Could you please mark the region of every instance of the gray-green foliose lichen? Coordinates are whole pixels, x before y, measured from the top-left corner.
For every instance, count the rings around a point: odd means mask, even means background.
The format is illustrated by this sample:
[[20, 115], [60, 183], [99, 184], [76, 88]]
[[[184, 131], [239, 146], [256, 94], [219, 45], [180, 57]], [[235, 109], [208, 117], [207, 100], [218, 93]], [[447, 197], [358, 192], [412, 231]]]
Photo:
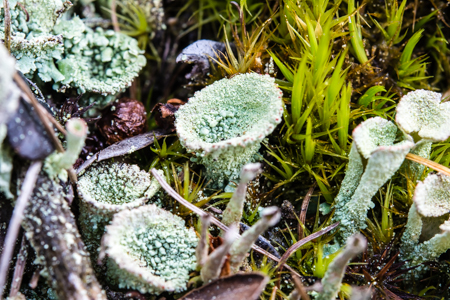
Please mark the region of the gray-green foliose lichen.
[[112, 30], [104, 30], [99, 27], [94, 30], [86, 26], [77, 16], [70, 20], [61, 20], [54, 28], [54, 33], [58, 35], [61, 34], [64, 38], [64, 53], [62, 59], [57, 61], [58, 69], [65, 78], [56, 82], [54, 88], [62, 91], [69, 87], [77, 88], [80, 93], [91, 92], [107, 95], [116, 94], [122, 90], [130, 86], [133, 80], [146, 63], [146, 60], [139, 48], [136, 40], [124, 34], [115, 32]]
[[273, 78], [267, 75], [259, 75], [254, 73], [238, 74], [230, 79], [219, 80], [199, 91], [190, 99], [188, 103], [180, 108], [176, 114], [176, 123], [177, 133], [183, 146], [190, 152], [194, 152], [197, 156], [196, 160], [205, 165], [207, 169], [207, 175], [214, 180], [217, 184], [222, 185], [226, 180], [238, 178], [243, 165], [254, 160], [260, 147], [260, 143], [266, 136], [272, 132], [281, 119], [283, 108], [282, 93], [275, 83]]
[[[54, 63], [54, 59], [60, 59], [63, 52], [63, 41], [62, 36], [55, 36], [52, 32], [53, 27], [57, 20], [66, 9], [72, 5], [69, 1], [53, 0], [46, 1], [40, 0], [35, 0], [27, 1], [19, 5], [17, 0], [9, 1], [11, 20], [11, 50], [12, 54], [17, 60], [16, 68], [23, 73], [30, 77], [37, 74], [43, 82], [62, 80], [64, 78], [57, 69]], [[0, 39], [4, 38], [5, 31], [3, 0], [0, 4]]]
[[193, 228], [186, 228], [184, 220], [154, 205], [147, 205], [136, 209], [123, 211], [115, 215], [111, 225], [107, 226], [107, 231], [103, 240], [103, 245], [108, 256], [108, 277], [121, 288], [136, 289], [143, 293], [159, 294], [164, 291], [173, 292], [180, 292], [186, 290], [186, 285], [189, 279], [189, 272], [196, 268], [196, 262], [195, 249], [198, 243], [198, 239]]
[[[110, 97], [130, 86], [133, 80], [146, 63], [143, 53], [139, 48], [136, 40], [124, 34], [100, 28], [92, 29], [88, 27], [76, 16], [71, 20], [58, 20], [62, 13], [72, 4], [68, 1], [52, 0], [48, 1], [38, 0], [33, 0], [19, 5], [17, 1], [10, 1], [11, 27], [12, 36], [11, 49], [13, 55], [17, 60], [16, 68], [30, 78], [37, 74], [42, 81], [47, 82], [53, 81], [55, 90], [63, 91], [67, 88], [77, 88], [80, 93], [90, 92], [111, 96], [101, 98], [97, 106], [105, 106], [114, 98]], [[3, 2], [0, 2], [0, 39], [4, 39], [4, 21]], [[22, 7], [25, 7], [29, 17], [27, 22], [27, 14]]]

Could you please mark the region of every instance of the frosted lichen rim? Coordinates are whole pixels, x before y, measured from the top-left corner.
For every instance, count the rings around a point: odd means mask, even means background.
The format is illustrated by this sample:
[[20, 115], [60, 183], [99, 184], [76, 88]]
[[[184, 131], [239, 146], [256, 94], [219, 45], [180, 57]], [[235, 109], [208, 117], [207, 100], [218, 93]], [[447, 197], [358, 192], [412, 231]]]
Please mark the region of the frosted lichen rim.
[[102, 247], [110, 260], [112, 260], [117, 267], [131, 275], [131, 277], [124, 279], [139, 284], [134, 288], [143, 292], [147, 292], [159, 294], [164, 291], [169, 292], [179, 292], [186, 289], [186, 285], [180, 286], [174, 282], [166, 280], [160, 276], [154, 274], [146, 267], [140, 265], [142, 261], [129, 255], [130, 250], [125, 246], [120, 243], [123, 236], [123, 226], [133, 227], [137, 224], [146, 226], [145, 221], [150, 219], [154, 226], [157, 221], [163, 221], [166, 223], [171, 223], [176, 227], [180, 227], [179, 230], [191, 231], [195, 237], [194, 229], [192, 227], [188, 229], [185, 225], [185, 221], [181, 218], [152, 204], [129, 210], [123, 210], [115, 215], [110, 225], [106, 226], [106, 232], [102, 240]]
[[[129, 210], [143, 205], [154, 196], [155, 196], [161, 187], [159, 183], [154, 176], [150, 175], [151, 177], [150, 184], [147, 190], [144, 192], [145, 196], [136, 199], [126, 203], [118, 204], [112, 204], [98, 201], [93, 197], [89, 194], [82, 193], [82, 188], [79, 188], [80, 181], [78, 181], [77, 186], [77, 190], [80, 200], [89, 207], [93, 208], [97, 210], [102, 211], [106, 213], [109, 212], [113, 213], [121, 211], [127, 209]], [[158, 173], [164, 178], [163, 170], [157, 170]], [[84, 176], [86, 174], [84, 173], [80, 177]], [[96, 165], [90, 166], [95, 167]]]
[[[181, 141], [190, 152], [201, 150], [205, 154], [230, 147], [235, 147], [239, 146], [244, 148], [248, 145], [260, 142], [275, 129], [276, 126], [280, 123], [284, 108], [281, 91], [273, 78], [268, 75], [261, 75], [253, 73], [235, 75], [232, 79], [224, 78], [204, 88], [203, 90], [196, 92], [186, 105], [182, 106], [176, 115], [176, 119], [175, 124], [177, 129], [177, 133]], [[272, 115], [266, 116], [261, 116], [260, 120], [257, 124], [253, 124], [243, 135], [212, 143], [204, 141], [192, 126], [193, 124], [188, 120], [191, 110], [195, 110], [196, 107], [202, 105], [227, 105], [214, 99], [204, 100], [201, 95], [210, 92], [214, 92], [222, 88], [227, 91], [236, 89], [234, 84], [250, 78], [254, 80], [258, 80], [266, 84], [272, 84], [273, 91], [266, 91], [266, 94], [272, 92], [272, 97], [266, 97], [273, 102], [268, 101], [266, 104], [272, 106], [268, 111], [272, 111]], [[256, 88], [252, 86], [247, 88], [250, 90]], [[226, 103], [226, 98], [222, 100]]]
[[450, 135], [450, 102], [441, 102], [441, 93], [420, 89], [418, 90], [412, 91], [402, 97], [396, 108], [396, 115], [395, 120], [401, 130], [407, 134], [416, 134], [422, 139], [430, 141], [445, 141]]

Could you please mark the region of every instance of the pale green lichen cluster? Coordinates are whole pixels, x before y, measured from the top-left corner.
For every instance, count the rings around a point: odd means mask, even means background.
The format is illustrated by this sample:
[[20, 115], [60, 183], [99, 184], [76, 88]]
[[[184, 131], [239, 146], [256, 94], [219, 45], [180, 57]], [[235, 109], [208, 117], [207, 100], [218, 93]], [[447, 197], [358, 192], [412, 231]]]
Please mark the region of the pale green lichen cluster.
[[[53, 88], [63, 92], [68, 88], [77, 88], [79, 93], [90, 92], [100, 94], [108, 97], [92, 96], [90, 101], [98, 100], [97, 106], [102, 107], [106, 105], [111, 101], [112, 97], [131, 85], [133, 80], [146, 63], [143, 53], [139, 48], [136, 40], [124, 34], [100, 28], [92, 29], [88, 27], [77, 17], [66, 16], [64, 20], [57, 19], [72, 5], [69, 1], [53, 0], [48, 1], [38, 0], [31, 0], [24, 4], [31, 20], [26, 21], [27, 15], [17, 1], [9, 1], [12, 25], [11, 30], [12, 34], [11, 51], [13, 55], [17, 60], [16, 68], [31, 79], [36, 73], [43, 82], [54, 82]], [[4, 11], [0, 9], [0, 39], [4, 39]], [[1, 9], [4, 2], [0, 2]]]
[[240, 170], [244, 164], [252, 161], [260, 147], [260, 143], [266, 136], [272, 132], [281, 119], [283, 108], [282, 93], [274, 82], [274, 78], [267, 75], [260, 75], [253, 73], [235, 75], [230, 79], [223, 79], [216, 82], [195, 93], [194, 97], [190, 98], [188, 103], [180, 108], [176, 114], [176, 123], [177, 133], [183, 146], [190, 152], [196, 153], [199, 162], [206, 166], [208, 176], [220, 185], [226, 180], [238, 178]]
[[[407, 140], [394, 144], [397, 128], [393, 123], [381, 118], [377, 117], [369, 119], [361, 124], [354, 130], [353, 135], [354, 142], [351, 149], [349, 166], [356, 169], [348, 169], [349, 179], [345, 178], [342, 184], [341, 189], [336, 199], [336, 212], [333, 219], [340, 222], [338, 238], [343, 242], [352, 235], [367, 227], [365, 220], [368, 211], [374, 204], [371, 199], [382, 185], [395, 174], [403, 162], [406, 155], [415, 144]], [[362, 159], [367, 160], [365, 167]]]
[[91, 92], [103, 94], [116, 94], [130, 86], [133, 80], [146, 63], [146, 60], [139, 48], [136, 40], [121, 33], [117, 33], [112, 30], [104, 30], [99, 27], [94, 30], [84, 25], [82, 21], [77, 16], [71, 20], [62, 20], [55, 26], [54, 30], [55, 34], [63, 34], [65, 50], [62, 59], [57, 61], [58, 68], [65, 78], [53, 86], [60, 90], [64, 90], [70, 87], [78, 89], [79, 93]]
[[[22, 3], [28, 13], [30, 18], [27, 22], [27, 15], [17, 1], [9, 1], [11, 20], [11, 50], [12, 54], [17, 60], [17, 69], [31, 78], [36, 73], [42, 81], [47, 82], [53, 80], [60, 80], [63, 78], [56, 68], [54, 62], [55, 59], [60, 59], [63, 52], [63, 40], [61, 36], [56, 36], [51, 32], [57, 20], [66, 9], [72, 5], [69, 1], [53, 0], [48, 1], [36, 0], [33, 0]], [[4, 39], [4, 29], [5, 31], [4, 17], [3, 0], [0, 4], [0, 39]]]
[[180, 292], [186, 290], [186, 285], [189, 279], [189, 272], [195, 269], [196, 265], [195, 251], [198, 241], [194, 230], [186, 228], [185, 223], [183, 219], [153, 205], [148, 205], [136, 209], [123, 211], [115, 215], [111, 225], [107, 226], [107, 232], [104, 238], [104, 245], [106, 253], [109, 257], [107, 274], [111, 280], [121, 288], [136, 289], [142, 293], [159, 294], [164, 291], [173, 292]]

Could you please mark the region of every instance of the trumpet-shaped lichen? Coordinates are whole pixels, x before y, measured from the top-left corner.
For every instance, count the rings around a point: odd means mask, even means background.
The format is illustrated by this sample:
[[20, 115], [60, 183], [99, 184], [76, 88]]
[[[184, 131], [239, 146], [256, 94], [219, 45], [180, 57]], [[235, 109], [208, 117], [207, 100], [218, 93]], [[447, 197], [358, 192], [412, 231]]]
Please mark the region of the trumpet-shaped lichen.
[[[429, 158], [431, 151], [431, 146], [433, 142], [446, 140], [450, 135], [450, 102], [441, 103], [441, 94], [435, 92], [424, 90], [409, 91], [409, 93], [402, 97], [396, 109], [396, 122], [406, 135], [410, 135], [416, 144], [414, 148], [411, 152], [425, 158]], [[417, 163], [412, 162], [408, 162], [408, 166], [411, 171], [410, 176], [416, 178], [422, 175], [425, 167]]]
[[274, 78], [267, 75], [260, 75], [252, 73], [236, 75], [230, 79], [223, 79], [216, 82], [195, 93], [188, 103], [180, 108], [176, 114], [176, 119], [175, 123], [180, 141], [189, 152], [195, 152], [200, 163], [206, 166], [208, 175], [221, 185], [225, 180], [238, 178], [240, 170], [244, 164], [253, 161], [260, 147], [260, 143], [266, 136], [272, 132], [281, 119], [283, 108], [282, 93], [274, 82]]
[[173, 292], [180, 292], [186, 290], [186, 285], [189, 279], [189, 272], [195, 269], [196, 263], [195, 248], [198, 242], [195, 232], [193, 228], [187, 229], [183, 219], [153, 205], [148, 205], [136, 209], [123, 211], [115, 215], [111, 225], [107, 226], [107, 232], [104, 237], [104, 243], [105, 251], [108, 256], [108, 277], [121, 288], [136, 289], [143, 293], [149, 293], [158, 294], [164, 291]]
[[[419, 182], [416, 187], [413, 198], [414, 202], [410, 209], [406, 226], [406, 230], [402, 236], [402, 240], [401, 253], [411, 259], [413, 265], [435, 258], [450, 248], [450, 235], [448, 225], [442, 226], [449, 223], [450, 200], [450, 177], [440, 174], [430, 174], [423, 182]], [[438, 228], [445, 231], [441, 232]], [[423, 243], [418, 242], [423, 241]]]
[[419, 138], [431, 141], [445, 141], [450, 135], [450, 102], [441, 103], [441, 94], [435, 92], [424, 90], [417, 90], [408, 93], [407, 95], [403, 96], [396, 109], [396, 121], [399, 127], [406, 133], [411, 134], [416, 142], [417, 142]]
[[[334, 221], [340, 221], [339, 234], [340, 239], [345, 242], [346, 239], [360, 230], [366, 228], [365, 217], [369, 208], [374, 205], [371, 199], [378, 190], [400, 167], [406, 155], [413, 146], [413, 142], [405, 140], [394, 145], [393, 143], [396, 137], [397, 127], [391, 122], [378, 117], [369, 119], [358, 126], [353, 132], [354, 143], [351, 148], [349, 167], [355, 167], [359, 169], [346, 171], [353, 180], [344, 179], [341, 189], [336, 199], [336, 212], [334, 216]], [[364, 169], [363, 160], [368, 160]], [[359, 174], [363, 174], [358, 181]]]

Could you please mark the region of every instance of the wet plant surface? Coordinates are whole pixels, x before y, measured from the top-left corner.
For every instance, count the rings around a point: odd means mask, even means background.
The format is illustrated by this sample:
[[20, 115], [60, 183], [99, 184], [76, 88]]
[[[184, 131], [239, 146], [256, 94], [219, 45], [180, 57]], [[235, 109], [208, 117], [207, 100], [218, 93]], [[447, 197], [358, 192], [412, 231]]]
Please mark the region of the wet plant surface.
[[449, 1], [428, 0], [344, 1], [273, 0], [263, 1], [182, 0], [1, 1], [0, 15], [0, 299], [301, 299], [449, 299], [450, 200], [450, 139], [448, 98], [450, 94]]

